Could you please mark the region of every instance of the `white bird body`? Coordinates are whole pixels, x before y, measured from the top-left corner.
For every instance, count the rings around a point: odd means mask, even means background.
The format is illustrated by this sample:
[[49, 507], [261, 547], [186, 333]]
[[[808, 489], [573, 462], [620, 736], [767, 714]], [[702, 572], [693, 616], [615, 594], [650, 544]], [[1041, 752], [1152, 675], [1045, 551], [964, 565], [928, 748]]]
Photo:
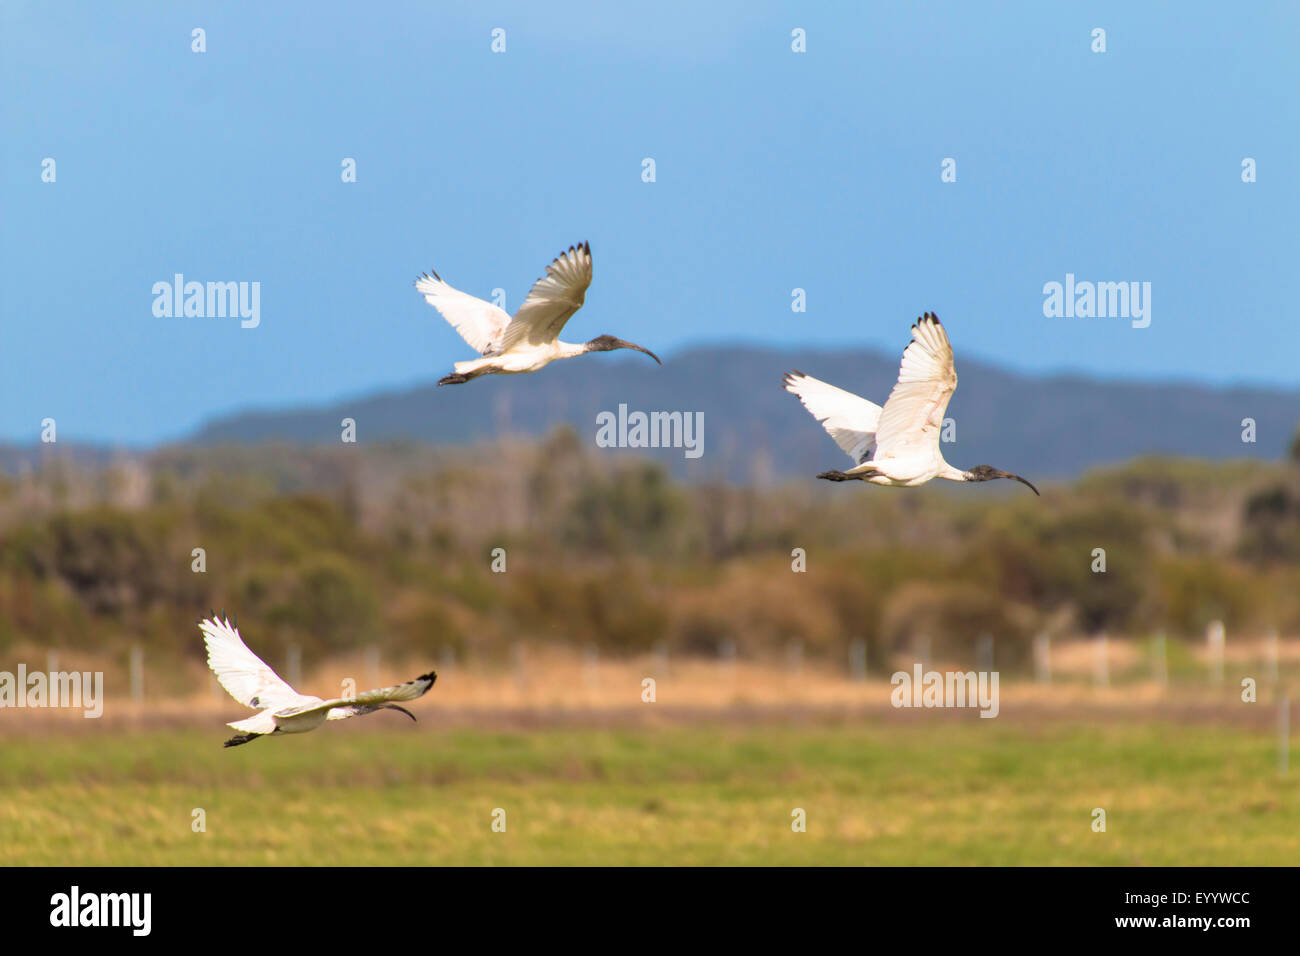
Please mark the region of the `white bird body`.
[[629, 348], [643, 352], [662, 364], [650, 350], [606, 334], [585, 343], [564, 343], [558, 338], [568, 320], [582, 307], [593, 274], [589, 243], [581, 243], [554, 259], [513, 317], [497, 306], [449, 286], [434, 270], [415, 281], [416, 289], [482, 357], [454, 363], [454, 374], [442, 378], [438, 384], [460, 384], [484, 374], [518, 374], [536, 371], [558, 359], [570, 358], [590, 352]]
[[[858, 467], [869, 473], [863, 480], [880, 485], [900, 487], [916, 487], [936, 478], [942, 478], [955, 481], [965, 481], [962, 471], [950, 465], [939, 456], [914, 456], [903, 458], [891, 458]], [[850, 469], [845, 473], [853, 474], [856, 469]]]
[[367, 691], [348, 698], [327, 699], [298, 693], [247, 647], [232, 621], [213, 616], [199, 623], [207, 651], [208, 664], [223, 688], [237, 701], [259, 711], [257, 715], [227, 724], [241, 734], [225, 742], [227, 747], [245, 743], [264, 735], [303, 733], [315, 730], [328, 720], [339, 720], [387, 709], [399, 710], [414, 720], [414, 716], [394, 702], [413, 700], [425, 694], [437, 679], [433, 671], [404, 684]]
[[784, 387], [797, 397], [855, 463], [849, 470], [825, 472], [817, 477], [835, 481], [860, 480], [883, 486], [916, 487], [937, 478], [954, 481], [975, 482], [1001, 478], [1017, 479], [1038, 493], [1032, 484], [1020, 477], [982, 464], [967, 471], [953, 467], [943, 458], [940, 441], [946, 409], [957, 384], [952, 348], [945, 330], [935, 315], [927, 313], [912, 326], [913, 339], [904, 351], [897, 382], [883, 408], [861, 397], [798, 371], [787, 373]]
[[521, 374], [539, 370], [557, 359], [573, 357], [587, 352], [586, 345], [557, 341], [535, 345], [525, 343], [515, 347], [508, 352], [489, 357], [456, 362], [453, 367], [457, 373], [471, 376], [484, 373], [505, 374]]

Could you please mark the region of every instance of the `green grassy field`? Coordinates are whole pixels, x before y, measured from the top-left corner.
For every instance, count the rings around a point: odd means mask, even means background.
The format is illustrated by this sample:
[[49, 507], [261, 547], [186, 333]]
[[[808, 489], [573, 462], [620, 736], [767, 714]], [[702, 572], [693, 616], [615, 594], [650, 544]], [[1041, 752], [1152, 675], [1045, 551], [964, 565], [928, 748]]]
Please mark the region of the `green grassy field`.
[[[1278, 777], [1271, 734], [1213, 727], [1115, 723], [1087, 729], [1071, 722], [1033, 727], [996, 722], [947, 720], [909, 727], [844, 724], [793, 728], [770, 724], [620, 731], [545, 729], [516, 733], [409, 729], [311, 734], [224, 751], [213, 732], [179, 730], [120, 735], [92, 732], [0, 740], [0, 864], [82, 865], [377, 864], [1296, 864], [1300, 859], [1299, 773]], [[1107, 833], [1091, 830], [1093, 807], [1107, 809]], [[791, 832], [791, 811], [806, 810], [807, 833]], [[491, 831], [493, 808], [506, 810], [506, 833]], [[192, 809], [206, 811], [206, 832], [192, 832]]]

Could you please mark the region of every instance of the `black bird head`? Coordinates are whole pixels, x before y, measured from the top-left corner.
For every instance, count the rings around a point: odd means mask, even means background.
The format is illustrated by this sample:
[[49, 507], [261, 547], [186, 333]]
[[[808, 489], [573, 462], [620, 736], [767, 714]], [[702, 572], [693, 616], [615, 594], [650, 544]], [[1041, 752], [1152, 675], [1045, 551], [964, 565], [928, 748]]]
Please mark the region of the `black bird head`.
[[997, 469], [989, 465], [978, 465], [973, 467], [965, 473], [965, 481], [980, 482], [996, 479], [1012, 479], [1020, 482], [1031, 488], [1036, 495], [1040, 494], [1033, 484], [1021, 476]]
[[611, 335], [605, 334], [593, 339], [586, 343], [587, 352], [608, 351], [623, 349], [633, 349], [648, 355], [662, 366], [662, 362], [653, 352], [639, 345], [623, 340]]

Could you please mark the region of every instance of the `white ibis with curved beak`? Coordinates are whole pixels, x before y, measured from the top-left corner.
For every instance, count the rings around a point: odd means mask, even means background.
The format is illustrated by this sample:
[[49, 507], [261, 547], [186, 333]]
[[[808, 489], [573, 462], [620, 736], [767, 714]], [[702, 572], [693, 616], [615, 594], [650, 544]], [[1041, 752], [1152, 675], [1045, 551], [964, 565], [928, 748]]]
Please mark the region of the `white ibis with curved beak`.
[[224, 689], [239, 702], [260, 711], [256, 716], [227, 724], [241, 733], [224, 742], [226, 747], [245, 744], [262, 736], [310, 732], [329, 720], [341, 720], [385, 709], [398, 710], [414, 720], [414, 715], [394, 702], [413, 700], [424, 695], [435, 682], [436, 674], [432, 671], [404, 684], [368, 691], [349, 698], [324, 699], [297, 693], [246, 646], [233, 622], [214, 615], [198, 623], [205, 641], [209, 666]]
[[584, 343], [565, 343], [558, 338], [566, 323], [585, 302], [585, 292], [592, 280], [592, 263], [589, 244], [584, 242], [558, 255], [547, 268], [546, 275], [538, 280], [513, 318], [497, 306], [450, 287], [434, 270], [415, 281], [415, 287], [483, 358], [454, 363], [454, 373], [443, 377], [437, 385], [462, 384], [484, 374], [516, 374], [537, 371], [555, 360], [600, 351], [631, 349], [644, 352], [662, 366], [662, 361], [647, 348], [606, 334]]
[[1021, 476], [981, 464], [964, 471], [946, 463], [939, 446], [945, 411], [957, 384], [952, 349], [945, 330], [935, 315], [926, 312], [912, 327], [912, 339], [903, 353], [898, 379], [884, 407], [797, 371], [785, 374], [785, 389], [796, 395], [856, 465], [846, 471], [827, 471], [816, 477], [833, 481], [860, 480], [887, 486], [915, 487], [936, 478], [962, 482], [980, 482], [1001, 478], [1017, 480], [1039, 494], [1035, 486]]

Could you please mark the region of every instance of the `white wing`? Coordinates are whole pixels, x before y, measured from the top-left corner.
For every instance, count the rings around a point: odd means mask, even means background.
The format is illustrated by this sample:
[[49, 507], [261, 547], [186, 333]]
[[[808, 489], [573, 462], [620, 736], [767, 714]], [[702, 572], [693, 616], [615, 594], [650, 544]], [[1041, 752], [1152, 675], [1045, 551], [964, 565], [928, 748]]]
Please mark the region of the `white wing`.
[[484, 355], [500, 351], [502, 334], [511, 322], [510, 316], [502, 309], [488, 302], [453, 288], [433, 272], [432, 276], [424, 273], [415, 283], [417, 290], [423, 294], [427, 302], [439, 311], [472, 348]]
[[300, 701], [302, 697], [246, 646], [234, 625], [227, 619], [219, 619], [215, 617], [199, 622], [207, 650], [208, 664], [222, 686], [233, 698], [246, 706], [261, 709], [284, 706]]
[[523, 341], [536, 345], [546, 344], [556, 340], [570, 317], [584, 304], [586, 291], [592, 280], [593, 271], [589, 243], [581, 243], [555, 258], [547, 268], [546, 275], [538, 280], [506, 329], [502, 350], [506, 350]]
[[912, 328], [913, 340], [904, 351], [898, 380], [881, 412], [876, 432], [876, 461], [888, 457], [901, 459], [937, 452], [945, 411], [957, 384], [952, 349], [945, 331], [936, 316], [927, 312]]
[[861, 397], [798, 371], [786, 373], [784, 380], [786, 390], [797, 396], [808, 411], [817, 419], [840, 447], [858, 464], [868, 459], [875, 447], [877, 425], [882, 411], [881, 407]]

